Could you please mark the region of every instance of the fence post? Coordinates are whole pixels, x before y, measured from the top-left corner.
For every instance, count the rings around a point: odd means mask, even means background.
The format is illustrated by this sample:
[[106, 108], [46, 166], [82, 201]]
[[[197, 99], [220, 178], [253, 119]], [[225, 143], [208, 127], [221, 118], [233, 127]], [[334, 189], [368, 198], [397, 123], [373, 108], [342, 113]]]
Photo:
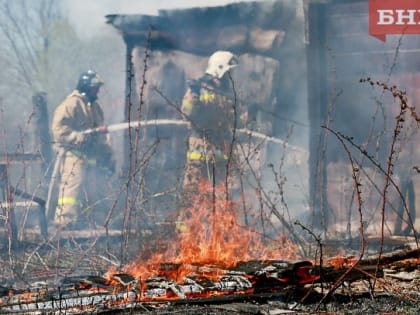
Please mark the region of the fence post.
[[[33, 139], [32, 148], [34, 153], [39, 153], [41, 157], [41, 175], [44, 175], [45, 185], [46, 191], [50, 183], [51, 171], [50, 163], [52, 162], [52, 143], [49, 128], [49, 119], [47, 103], [47, 94], [44, 92], [39, 92], [34, 94], [32, 98], [33, 109], [32, 126], [32, 131]], [[47, 236], [47, 224], [45, 202], [39, 203], [40, 211], [39, 217], [41, 233], [43, 236]]]
[[32, 98], [33, 108], [33, 126], [32, 124], [33, 132], [33, 148], [34, 152], [40, 152], [42, 161], [41, 168], [43, 173], [45, 174], [51, 162], [52, 156], [52, 143], [50, 134], [49, 129], [49, 120], [47, 104], [47, 94], [44, 92], [39, 92], [34, 94]]

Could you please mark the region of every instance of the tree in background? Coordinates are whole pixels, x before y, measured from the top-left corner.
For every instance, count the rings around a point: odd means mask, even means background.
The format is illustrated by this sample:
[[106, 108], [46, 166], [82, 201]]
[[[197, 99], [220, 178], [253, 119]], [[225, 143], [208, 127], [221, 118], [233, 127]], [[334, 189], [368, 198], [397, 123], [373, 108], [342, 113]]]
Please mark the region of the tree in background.
[[2, 43], [0, 50], [3, 66], [0, 76], [0, 96], [2, 100], [3, 126], [6, 131], [8, 146], [7, 150], [12, 150], [16, 141], [22, 142], [22, 132], [18, 129], [24, 130], [32, 111], [31, 98], [33, 94], [40, 91], [49, 92], [52, 88], [51, 83], [57, 78], [51, 78], [51, 73], [55, 73], [54, 68], [54, 60], [51, 56], [59, 33], [71, 33], [71, 29], [65, 26], [57, 2], [53, 0], [37, 0], [33, 1], [17, 0], [0, 0], [0, 36]]
[[[61, 6], [62, 1], [52, 0], [0, 0], [0, 65], [2, 70], [0, 74], [0, 121], [7, 137], [7, 150], [12, 152], [16, 150], [17, 145], [26, 139], [25, 131], [32, 113], [32, 96], [38, 92], [46, 92], [49, 106], [50, 117], [53, 110], [70, 91], [74, 88], [80, 72], [92, 67], [100, 74], [104, 73], [106, 84], [106, 95], [114, 104], [120, 97], [114, 96], [117, 90], [122, 92], [124, 83], [124, 49], [120, 38], [117, 44], [108, 38], [104, 39], [100, 34], [88, 40], [81, 40], [68, 20]], [[115, 87], [114, 82], [107, 82], [106, 76], [114, 78], [119, 76], [121, 86]], [[106, 116], [108, 107], [105, 103], [104, 108]], [[3, 143], [0, 150], [5, 150]], [[121, 117], [123, 112], [121, 103]], [[115, 117], [113, 112], [110, 116]]]
[[[69, 21], [61, 5], [63, 1], [59, 0], [0, 0], [0, 66], [2, 70], [0, 74], [0, 154], [11, 153], [33, 153], [33, 138], [31, 125], [34, 121], [32, 98], [37, 92], [45, 92], [47, 96], [49, 122], [51, 121], [53, 111], [64, 98], [75, 88], [80, 73], [90, 68], [96, 69], [106, 83], [101, 99], [107, 123], [120, 122], [123, 116], [124, 103], [125, 51], [121, 38], [109, 38], [108, 34], [95, 34], [88, 39], [81, 39]], [[11, 164], [9, 172], [12, 185], [45, 197], [49, 180], [38, 166], [33, 167], [26, 162], [18, 165]]]

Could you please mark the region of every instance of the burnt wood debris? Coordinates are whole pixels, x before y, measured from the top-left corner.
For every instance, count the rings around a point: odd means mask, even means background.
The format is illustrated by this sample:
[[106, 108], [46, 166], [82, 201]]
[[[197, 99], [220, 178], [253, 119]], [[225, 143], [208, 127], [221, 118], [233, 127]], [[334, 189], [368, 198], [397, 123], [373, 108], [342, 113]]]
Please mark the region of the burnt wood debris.
[[[418, 286], [420, 276], [418, 268], [420, 249], [407, 249], [389, 253], [381, 257], [370, 257], [354, 266], [355, 257], [338, 257], [327, 260], [324, 266], [314, 264], [309, 261], [250, 261], [239, 263], [234, 267], [226, 269], [216, 265], [186, 265], [169, 263], [160, 265], [156, 275], [145, 279], [137, 279], [129, 273], [110, 273], [102, 276], [86, 275], [64, 277], [57, 286], [51, 286], [46, 282], [34, 282], [26, 289], [20, 290], [9, 287], [0, 286], [0, 313], [50, 312], [59, 309], [73, 314], [94, 312], [103, 313], [110, 311], [152, 311], [158, 309], [170, 309], [187, 305], [193, 306], [202, 305], [223, 305], [230, 304], [230, 308], [235, 308], [235, 303], [247, 302], [250, 309], [268, 307], [268, 301], [281, 302], [286, 308], [298, 302], [303, 306], [316, 303], [326, 296], [334, 283], [351, 268], [353, 269], [342, 280], [342, 288], [330, 296], [328, 300], [343, 303], [369, 296], [369, 283], [378, 281], [378, 291], [388, 294], [391, 301], [392, 292], [385, 289], [390, 286], [395, 286], [398, 281]], [[406, 303], [418, 306], [419, 292], [408, 291], [402, 285], [397, 295], [404, 295]], [[181, 279], [175, 279], [182, 268], [191, 272]], [[299, 307], [294, 311], [299, 312]]]

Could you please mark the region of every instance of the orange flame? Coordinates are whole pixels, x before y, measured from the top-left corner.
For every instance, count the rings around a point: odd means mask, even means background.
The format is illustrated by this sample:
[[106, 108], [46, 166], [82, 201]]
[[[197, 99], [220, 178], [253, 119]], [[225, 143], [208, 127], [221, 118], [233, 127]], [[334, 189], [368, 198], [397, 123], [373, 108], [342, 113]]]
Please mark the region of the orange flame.
[[[297, 247], [283, 235], [278, 239], [267, 242], [261, 234], [254, 231], [248, 226], [238, 224], [237, 205], [224, 197], [225, 188], [222, 184], [214, 190], [211, 184], [202, 181], [199, 188], [199, 194], [195, 197], [191, 208], [186, 212], [190, 215], [182, 222], [182, 232], [178, 232], [165, 251], [153, 254], [146, 262], [141, 259], [134, 261], [125, 267], [124, 271], [130, 273], [138, 279], [144, 279], [153, 275], [164, 275], [176, 280], [194, 271], [195, 266], [211, 265], [219, 267], [212, 270], [234, 267], [238, 262], [256, 259], [260, 260], [271, 259], [296, 259]], [[166, 262], [171, 262], [173, 267], [162, 270], [161, 265]], [[175, 267], [176, 263], [180, 265]]]

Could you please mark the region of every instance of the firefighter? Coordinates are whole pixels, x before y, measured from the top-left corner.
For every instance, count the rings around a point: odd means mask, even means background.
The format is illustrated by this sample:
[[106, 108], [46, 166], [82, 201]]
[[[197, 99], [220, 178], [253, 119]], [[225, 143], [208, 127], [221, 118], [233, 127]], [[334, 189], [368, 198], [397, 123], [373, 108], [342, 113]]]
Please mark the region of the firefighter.
[[233, 176], [235, 162], [231, 149], [233, 142], [233, 130], [235, 126], [239, 128], [240, 118], [245, 119], [246, 115], [241, 115], [240, 105], [236, 102], [231, 70], [238, 66], [238, 57], [228, 51], [217, 51], [211, 55], [204, 75], [198, 79], [190, 81], [182, 102], [181, 111], [190, 124], [191, 133], [188, 139], [187, 148], [186, 165], [183, 180], [183, 191], [181, 205], [181, 218], [184, 210], [192, 206], [192, 199], [197, 192], [201, 180], [206, 180], [213, 184], [226, 183], [226, 179]]
[[[103, 191], [99, 186], [103, 183], [97, 181], [93, 183], [97, 170], [105, 170], [110, 176], [115, 170], [115, 163], [109, 137], [109, 134], [100, 132], [88, 134], [82, 132], [88, 129], [104, 126], [104, 114], [97, 100], [100, 87], [104, 84], [95, 71], [89, 70], [82, 73], [79, 78], [76, 89], [57, 107], [54, 113], [52, 123], [52, 131], [55, 144], [58, 152], [62, 152], [60, 162], [60, 168], [61, 180], [58, 193], [58, 202], [55, 212], [54, 221], [57, 225], [71, 229], [85, 228], [89, 220], [97, 221], [93, 214], [93, 205], [99, 198], [93, 194]], [[100, 130], [106, 131], [106, 127]], [[107, 210], [99, 209], [103, 212]]]

